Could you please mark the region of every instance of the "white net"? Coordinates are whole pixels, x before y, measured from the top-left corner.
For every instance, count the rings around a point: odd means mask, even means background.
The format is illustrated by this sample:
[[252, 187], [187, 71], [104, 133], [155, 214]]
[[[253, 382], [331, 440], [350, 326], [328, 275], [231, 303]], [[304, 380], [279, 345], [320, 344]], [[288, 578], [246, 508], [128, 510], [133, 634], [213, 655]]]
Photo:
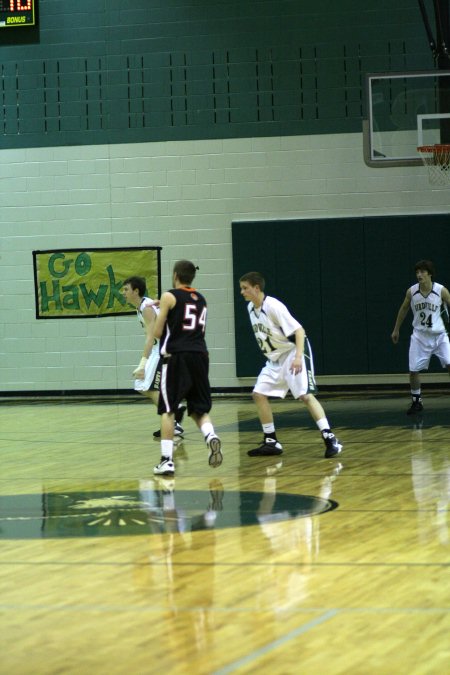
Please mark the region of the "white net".
[[437, 185], [450, 185], [450, 145], [436, 144], [437, 145], [419, 146], [417, 149], [421, 157], [424, 164], [428, 168], [429, 183]]

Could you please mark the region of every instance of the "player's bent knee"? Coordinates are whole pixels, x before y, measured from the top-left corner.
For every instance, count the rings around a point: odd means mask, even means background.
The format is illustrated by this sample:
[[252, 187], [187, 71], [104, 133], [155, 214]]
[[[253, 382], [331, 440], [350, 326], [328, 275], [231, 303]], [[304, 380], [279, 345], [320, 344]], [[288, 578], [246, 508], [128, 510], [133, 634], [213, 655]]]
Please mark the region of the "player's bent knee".
[[252, 392], [252, 397], [255, 402], [265, 400], [267, 399], [267, 396], [264, 395], [257, 392]]

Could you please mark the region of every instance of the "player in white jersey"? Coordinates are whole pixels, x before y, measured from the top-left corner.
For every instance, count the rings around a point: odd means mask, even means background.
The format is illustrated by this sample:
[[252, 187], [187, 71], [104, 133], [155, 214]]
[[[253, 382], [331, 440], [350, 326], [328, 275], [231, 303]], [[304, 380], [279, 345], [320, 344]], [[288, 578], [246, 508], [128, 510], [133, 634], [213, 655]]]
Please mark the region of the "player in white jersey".
[[[132, 276], [124, 280], [121, 291], [126, 301], [136, 308], [138, 319], [146, 333], [142, 356], [138, 366], [132, 373], [135, 377], [134, 390], [146, 396], [157, 406], [159, 399], [161, 372], [161, 359], [159, 351], [159, 342], [154, 336], [155, 322], [159, 309], [155, 304], [155, 300], [145, 296], [146, 283], [144, 277]], [[181, 405], [177, 412], [176, 418], [175, 435], [181, 437], [184, 431], [180, 424], [186, 407]], [[153, 434], [155, 438], [160, 438], [160, 430]]]
[[432, 280], [435, 272], [433, 263], [428, 260], [422, 260], [416, 263], [415, 268], [417, 283], [408, 288], [404, 301], [400, 307], [391, 337], [394, 344], [398, 344], [400, 328], [406, 316], [411, 308], [413, 315], [413, 332], [410, 339], [409, 358], [409, 374], [412, 402], [406, 414], [416, 414], [421, 412], [423, 408], [421, 393], [420, 371], [427, 370], [432, 356], [437, 356], [443, 368], [447, 368], [450, 375], [450, 344], [444, 319], [448, 320], [448, 307], [450, 303], [450, 294], [446, 287]]
[[286, 306], [274, 297], [264, 295], [265, 281], [260, 272], [250, 272], [243, 275], [240, 279], [241, 294], [248, 303], [249, 316], [257, 342], [267, 361], [259, 375], [253, 390], [253, 396], [264, 435], [262, 445], [247, 452], [251, 456], [278, 455], [282, 453], [282, 445], [277, 439], [269, 397], [284, 398], [289, 391], [305, 404], [310, 414], [321, 432], [326, 447], [325, 458], [330, 458], [339, 454], [343, 447], [332, 431], [322, 406], [313, 394], [317, 391], [314, 375], [313, 361], [309, 343], [302, 325], [292, 316]]

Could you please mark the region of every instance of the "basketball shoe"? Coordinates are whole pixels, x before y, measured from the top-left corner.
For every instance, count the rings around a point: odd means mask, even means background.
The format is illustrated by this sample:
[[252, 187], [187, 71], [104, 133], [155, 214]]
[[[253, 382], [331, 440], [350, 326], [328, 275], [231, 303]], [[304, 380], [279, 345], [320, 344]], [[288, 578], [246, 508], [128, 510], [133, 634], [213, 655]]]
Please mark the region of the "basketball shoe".
[[407, 411], [407, 415], [412, 415], [420, 413], [423, 411], [423, 407], [422, 400], [419, 396], [419, 398], [414, 398], [410, 406]]
[[258, 447], [251, 450], [246, 453], [250, 456], [264, 456], [281, 455], [283, 451], [282, 445], [276, 440], [269, 437], [264, 439], [263, 443]]
[[338, 440], [334, 434], [330, 430], [326, 430], [322, 432], [322, 434], [326, 448], [324, 458], [332, 458], [341, 453], [343, 448], [343, 446]]
[[206, 440], [207, 445], [209, 450], [208, 462], [211, 467], [215, 468], [219, 467], [222, 463], [223, 459], [223, 455], [221, 449], [221, 440], [214, 434], [209, 434]]
[[161, 456], [160, 463], [155, 466], [152, 472], [156, 475], [173, 475], [175, 472], [175, 466], [173, 461], [169, 458]]

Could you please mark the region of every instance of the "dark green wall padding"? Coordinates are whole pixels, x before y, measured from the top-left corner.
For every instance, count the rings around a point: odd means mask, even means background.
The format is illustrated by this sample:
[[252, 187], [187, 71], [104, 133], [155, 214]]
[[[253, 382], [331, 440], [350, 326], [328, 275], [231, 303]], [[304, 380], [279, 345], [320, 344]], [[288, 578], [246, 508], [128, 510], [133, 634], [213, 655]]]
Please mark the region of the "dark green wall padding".
[[3, 148], [71, 145], [360, 132], [364, 109], [365, 75], [374, 72], [431, 70], [435, 68], [416, 0], [301, 0], [262, 0], [231, 2], [212, 0], [134, 0], [129, 3], [119, 0], [96, 3], [91, 0], [40, 0], [38, 28], [0, 29], [2, 56], [0, 67], [0, 134]]
[[[311, 341], [317, 375], [338, 375], [408, 373], [408, 349], [412, 315], [408, 315], [403, 324], [398, 345], [394, 346], [390, 338], [398, 310], [408, 287], [415, 282], [414, 264], [421, 259], [432, 259], [438, 271], [435, 280], [449, 287], [448, 257], [450, 249], [450, 216], [445, 214], [432, 215], [396, 216], [242, 222], [233, 222], [232, 227], [235, 315], [236, 375], [242, 377], [257, 375], [264, 362], [252, 333], [245, 302], [240, 295], [239, 278], [248, 271], [260, 271], [266, 279], [266, 293], [282, 300], [304, 327]], [[441, 372], [440, 363], [433, 357], [430, 372]]]

